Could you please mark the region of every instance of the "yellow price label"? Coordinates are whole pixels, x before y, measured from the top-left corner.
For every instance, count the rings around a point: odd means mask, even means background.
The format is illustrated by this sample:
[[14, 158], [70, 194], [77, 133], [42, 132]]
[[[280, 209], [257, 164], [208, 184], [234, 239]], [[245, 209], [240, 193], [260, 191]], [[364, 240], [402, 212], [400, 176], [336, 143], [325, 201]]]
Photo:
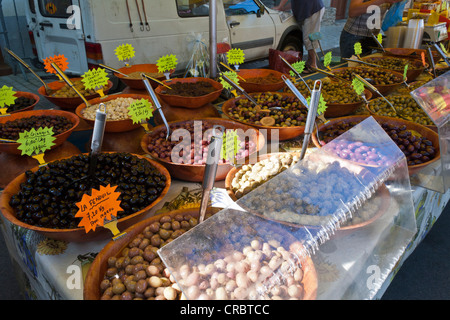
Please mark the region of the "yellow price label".
[[232, 49], [227, 52], [227, 58], [228, 64], [233, 65], [239, 65], [243, 63], [244, 63], [245, 57], [245, 55], [242, 49], [236, 48]]
[[153, 111], [154, 111], [151, 104], [148, 100], [143, 98], [143, 99], [138, 100], [129, 105], [128, 110], [128, 112], [134, 124], [135, 123], [140, 123], [153, 117]]
[[172, 70], [176, 69], [178, 62], [176, 55], [170, 54], [172, 55], [167, 55], [162, 57], [157, 60], [157, 63], [158, 71], [163, 73], [165, 72], [169, 72]]
[[[239, 80], [238, 75], [236, 72], [232, 71], [227, 71], [222, 73], [229, 78], [232, 81], [238, 85], [239, 85]], [[220, 83], [223, 85], [224, 89], [234, 89], [234, 87], [221, 77], [220, 78]]]
[[135, 51], [133, 46], [129, 44], [124, 44], [119, 46], [115, 49], [115, 53], [119, 61], [127, 61], [135, 57]]
[[16, 142], [20, 144], [18, 149], [23, 151], [21, 155], [26, 155], [31, 156], [35, 154], [38, 154], [50, 149], [54, 145], [55, 136], [54, 138], [53, 128], [45, 127], [41, 127], [36, 130], [34, 127], [30, 130], [19, 133], [19, 138]]
[[97, 68], [99, 69], [94, 69], [90, 70], [83, 75], [82, 78], [82, 82], [83, 82], [86, 89], [90, 90], [94, 90], [100, 93], [101, 91], [101, 96], [103, 96], [103, 94], [102, 90], [104, 86], [108, 85], [108, 79], [109, 81], [108, 75], [104, 69], [102, 68]]
[[0, 89], [0, 108], [3, 108], [14, 104], [17, 97], [15, 96], [16, 92], [14, 90], [13, 92], [13, 87], [9, 87], [5, 85], [1, 88]]
[[360, 42], [356, 42], [358, 43], [355, 43], [354, 48], [355, 55], [360, 56], [358, 55], [362, 54], [362, 46]]
[[220, 155], [221, 159], [224, 159], [233, 162], [240, 149], [240, 142], [238, 134], [236, 130], [226, 130], [226, 132], [224, 132], [223, 137], [222, 147]]

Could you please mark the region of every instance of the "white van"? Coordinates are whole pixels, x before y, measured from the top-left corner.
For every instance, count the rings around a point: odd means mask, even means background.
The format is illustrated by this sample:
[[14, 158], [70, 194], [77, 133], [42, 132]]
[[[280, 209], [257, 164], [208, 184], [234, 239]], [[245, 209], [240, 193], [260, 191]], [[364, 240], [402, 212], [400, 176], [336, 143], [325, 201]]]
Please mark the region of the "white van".
[[[62, 54], [67, 58], [69, 63], [68, 74], [79, 75], [101, 63], [116, 68], [124, 67], [124, 63], [115, 56], [115, 49], [125, 43], [130, 44], [135, 48], [136, 56], [132, 59], [131, 64], [155, 63], [159, 58], [168, 54], [175, 54], [178, 59], [178, 71], [185, 69], [192, 54], [192, 48], [189, 42], [192, 35], [200, 35], [209, 49], [209, 0], [28, 0], [30, 10], [27, 13], [28, 25], [34, 40], [38, 57], [41, 62], [47, 57]], [[301, 30], [291, 14], [270, 9], [280, 0], [216, 0], [217, 42], [228, 42], [232, 48], [241, 48], [245, 54], [245, 62], [267, 57], [270, 49], [302, 51], [302, 44]]]

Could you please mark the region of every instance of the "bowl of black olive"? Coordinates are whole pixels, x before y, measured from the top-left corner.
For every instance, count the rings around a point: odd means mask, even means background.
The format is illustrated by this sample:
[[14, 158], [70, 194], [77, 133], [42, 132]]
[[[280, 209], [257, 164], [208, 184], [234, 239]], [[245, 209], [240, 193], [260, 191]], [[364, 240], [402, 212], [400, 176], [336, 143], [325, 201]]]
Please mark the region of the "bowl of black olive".
[[16, 98], [14, 102], [14, 104], [7, 106], [7, 111], [6, 109], [7, 114], [15, 113], [24, 111], [31, 110], [35, 107], [40, 100], [40, 97], [37, 95], [29, 92], [17, 91], [14, 95]]
[[79, 226], [81, 218], [75, 217], [79, 209], [76, 204], [81, 201], [83, 195], [90, 193], [92, 189], [99, 190], [100, 186], [117, 186], [116, 191], [120, 193], [119, 199], [121, 210], [117, 214], [117, 226], [119, 230], [124, 230], [144, 218], [155, 205], [162, 200], [169, 190], [171, 183], [171, 178], [167, 170], [160, 164], [144, 156], [127, 153], [100, 153], [97, 160], [97, 164], [93, 179], [88, 179], [90, 158], [88, 154], [81, 154], [51, 162], [44, 166], [36, 167], [23, 173], [8, 184], [0, 196], [0, 209], [4, 217], [12, 223], [20, 227], [35, 231], [49, 238], [72, 242], [80, 242], [104, 239], [113, 234], [108, 230], [100, 227], [86, 233], [85, 228]]
[[[44, 127], [52, 128], [55, 139], [53, 142], [55, 144], [50, 148], [53, 149], [59, 146], [66, 141], [75, 128], [79, 125], [80, 121], [77, 115], [71, 112], [59, 110], [31, 110], [11, 114], [8, 116], [0, 117], [0, 138], [13, 141], [17, 141], [20, 137], [20, 133], [33, 129], [46, 128]], [[20, 144], [16, 142], [0, 142], [0, 152], [4, 152], [9, 154], [20, 155], [22, 154], [22, 150], [18, 149]]]

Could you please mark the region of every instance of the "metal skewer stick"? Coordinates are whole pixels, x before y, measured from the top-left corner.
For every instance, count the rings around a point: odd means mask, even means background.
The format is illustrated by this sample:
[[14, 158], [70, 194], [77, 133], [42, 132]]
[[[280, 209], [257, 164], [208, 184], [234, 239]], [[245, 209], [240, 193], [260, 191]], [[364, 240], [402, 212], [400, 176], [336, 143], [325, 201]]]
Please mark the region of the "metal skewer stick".
[[325, 71], [324, 70], [312, 67], [310, 68], [317, 72], [321, 73], [330, 77], [333, 77], [342, 81], [349, 82], [349, 81], [332, 73]]
[[383, 46], [379, 41], [377, 37], [378, 36], [375, 36], [372, 32], [371, 34], [373, 38], [377, 44], [381, 49], [383, 52], [387, 52], [386, 51]]
[[439, 54], [441, 56], [448, 66], [450, 66], [450, 64], [449, 60], [447, 56], [437, 44], [433, 42], [433, 45]]
[[304, 79], [300, 74], [289, 62], [279, 55], [280, 59], [292, 70], [297, 77], [301, 79], [301, 80], [305, 85], [310, 92], [311, 94], [311, 90], [310, 88]]
[[78, 90], [71, 81], [63, 72], [53, 61], [51, 64], [51, 65], [55, 70], [67, 84], [69, 87], [73, 89], [82, 100], [85, 103], [86, 107], [90, 107], [91, 106], [89, 102], [87, 100]]
[[126, 74], [121, 72], [118, 70], [108, 66], [101, 64], [98, 65], [103, 68], [111, 71], [122, 75], [126, 77], [128, 77], [130, 76]]
[[213, 128], [211, 141], [208, 147], [208, 154], [203, 182], [202, 187], [203, 187], [203, 191], [200, 209], [199, 222], [201, 224], [204, 220], [210, 197], [210, 194], [214, 184], [217, 172], [218, 164], [220, 160], [220, 156], [223, 142], [223, 134], [225, 131], [225, 127], [217, 125], [216, 124]]
[[147, 77], [144, 73], [141, 73], [141, 77], [148, 92], [153, 102], [157, 109], [160, 114], [166, 128], [167, 133], [166, 134], [166, 140], [168, 140], [171, 135], [171, 132], [170, 127], [168, 123], [162, 110], [161, 104], [160, 103]]
[[433, 56], [432, 52], [431, 47], [429, 44], [427, 47], [427, 52], [430, 62], [430, 66], [432, 67], [434, 79], [435, 78], [437, 77], [436, 70], [435, 62]]
[[381, 66], [374, 64], [359, 60], [357, 60], [346, 58], [342, 58], [342, 60], [349, 62], [353, 62], [369, 66], [375, 68], [379, 68], [377, 69], [381, 68]]
[[[315, 122], [317, 115], [318, 104], [319, 104], [321, 93], [322, 83], [320, 80], [316, 80], [311, 96], [311, 101], [309, 106], [307, 118], [305, 127], [303, 145], [302, 143], [302, 148], [300, 156], [300, 160], [304, 159], [307, 149], [309, 145]], [[317, 84], [319, 86], [317, 89]]]

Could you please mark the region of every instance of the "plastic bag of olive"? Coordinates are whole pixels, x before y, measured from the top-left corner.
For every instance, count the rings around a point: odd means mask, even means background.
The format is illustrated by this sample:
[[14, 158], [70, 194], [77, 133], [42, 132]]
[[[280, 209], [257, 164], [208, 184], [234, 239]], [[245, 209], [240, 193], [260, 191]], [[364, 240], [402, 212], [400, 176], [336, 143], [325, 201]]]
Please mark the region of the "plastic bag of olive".
[[[2, 193], [0, 200], [2, 213], [11, 223], [40, 233], [50, 238], [69, 241], [80, 242], [100, 238], [106, 238], [109, 233], [107, 229], [100, 228], [93, 232], [86, 233], [83, 228], [78, 227], [79, 218], [74, 218], [78, 210], [76, 203], [80, 201], [83, 195], [90, 192], [92, 188], [98, 189], [99, 185], [89, 185], [88, 181], [80, 178], [88, 176], [89, 166], [89, 155], [83, 154], [52, 162], [42, 167], [37, 167], [24, 173], [9, 183]], [[118, 186], [116, 190], [121, 193], [120, 198], [122, 211], [117, 215], [119, 229], [128, 227], [143, 216], [164, 197], [170, 187], [171, 181], [169, 173], [163, 166], [145, 157], [126, 153], [103, 153], [98, 156], [98, 164], [95, 174], [101, 184]]]

